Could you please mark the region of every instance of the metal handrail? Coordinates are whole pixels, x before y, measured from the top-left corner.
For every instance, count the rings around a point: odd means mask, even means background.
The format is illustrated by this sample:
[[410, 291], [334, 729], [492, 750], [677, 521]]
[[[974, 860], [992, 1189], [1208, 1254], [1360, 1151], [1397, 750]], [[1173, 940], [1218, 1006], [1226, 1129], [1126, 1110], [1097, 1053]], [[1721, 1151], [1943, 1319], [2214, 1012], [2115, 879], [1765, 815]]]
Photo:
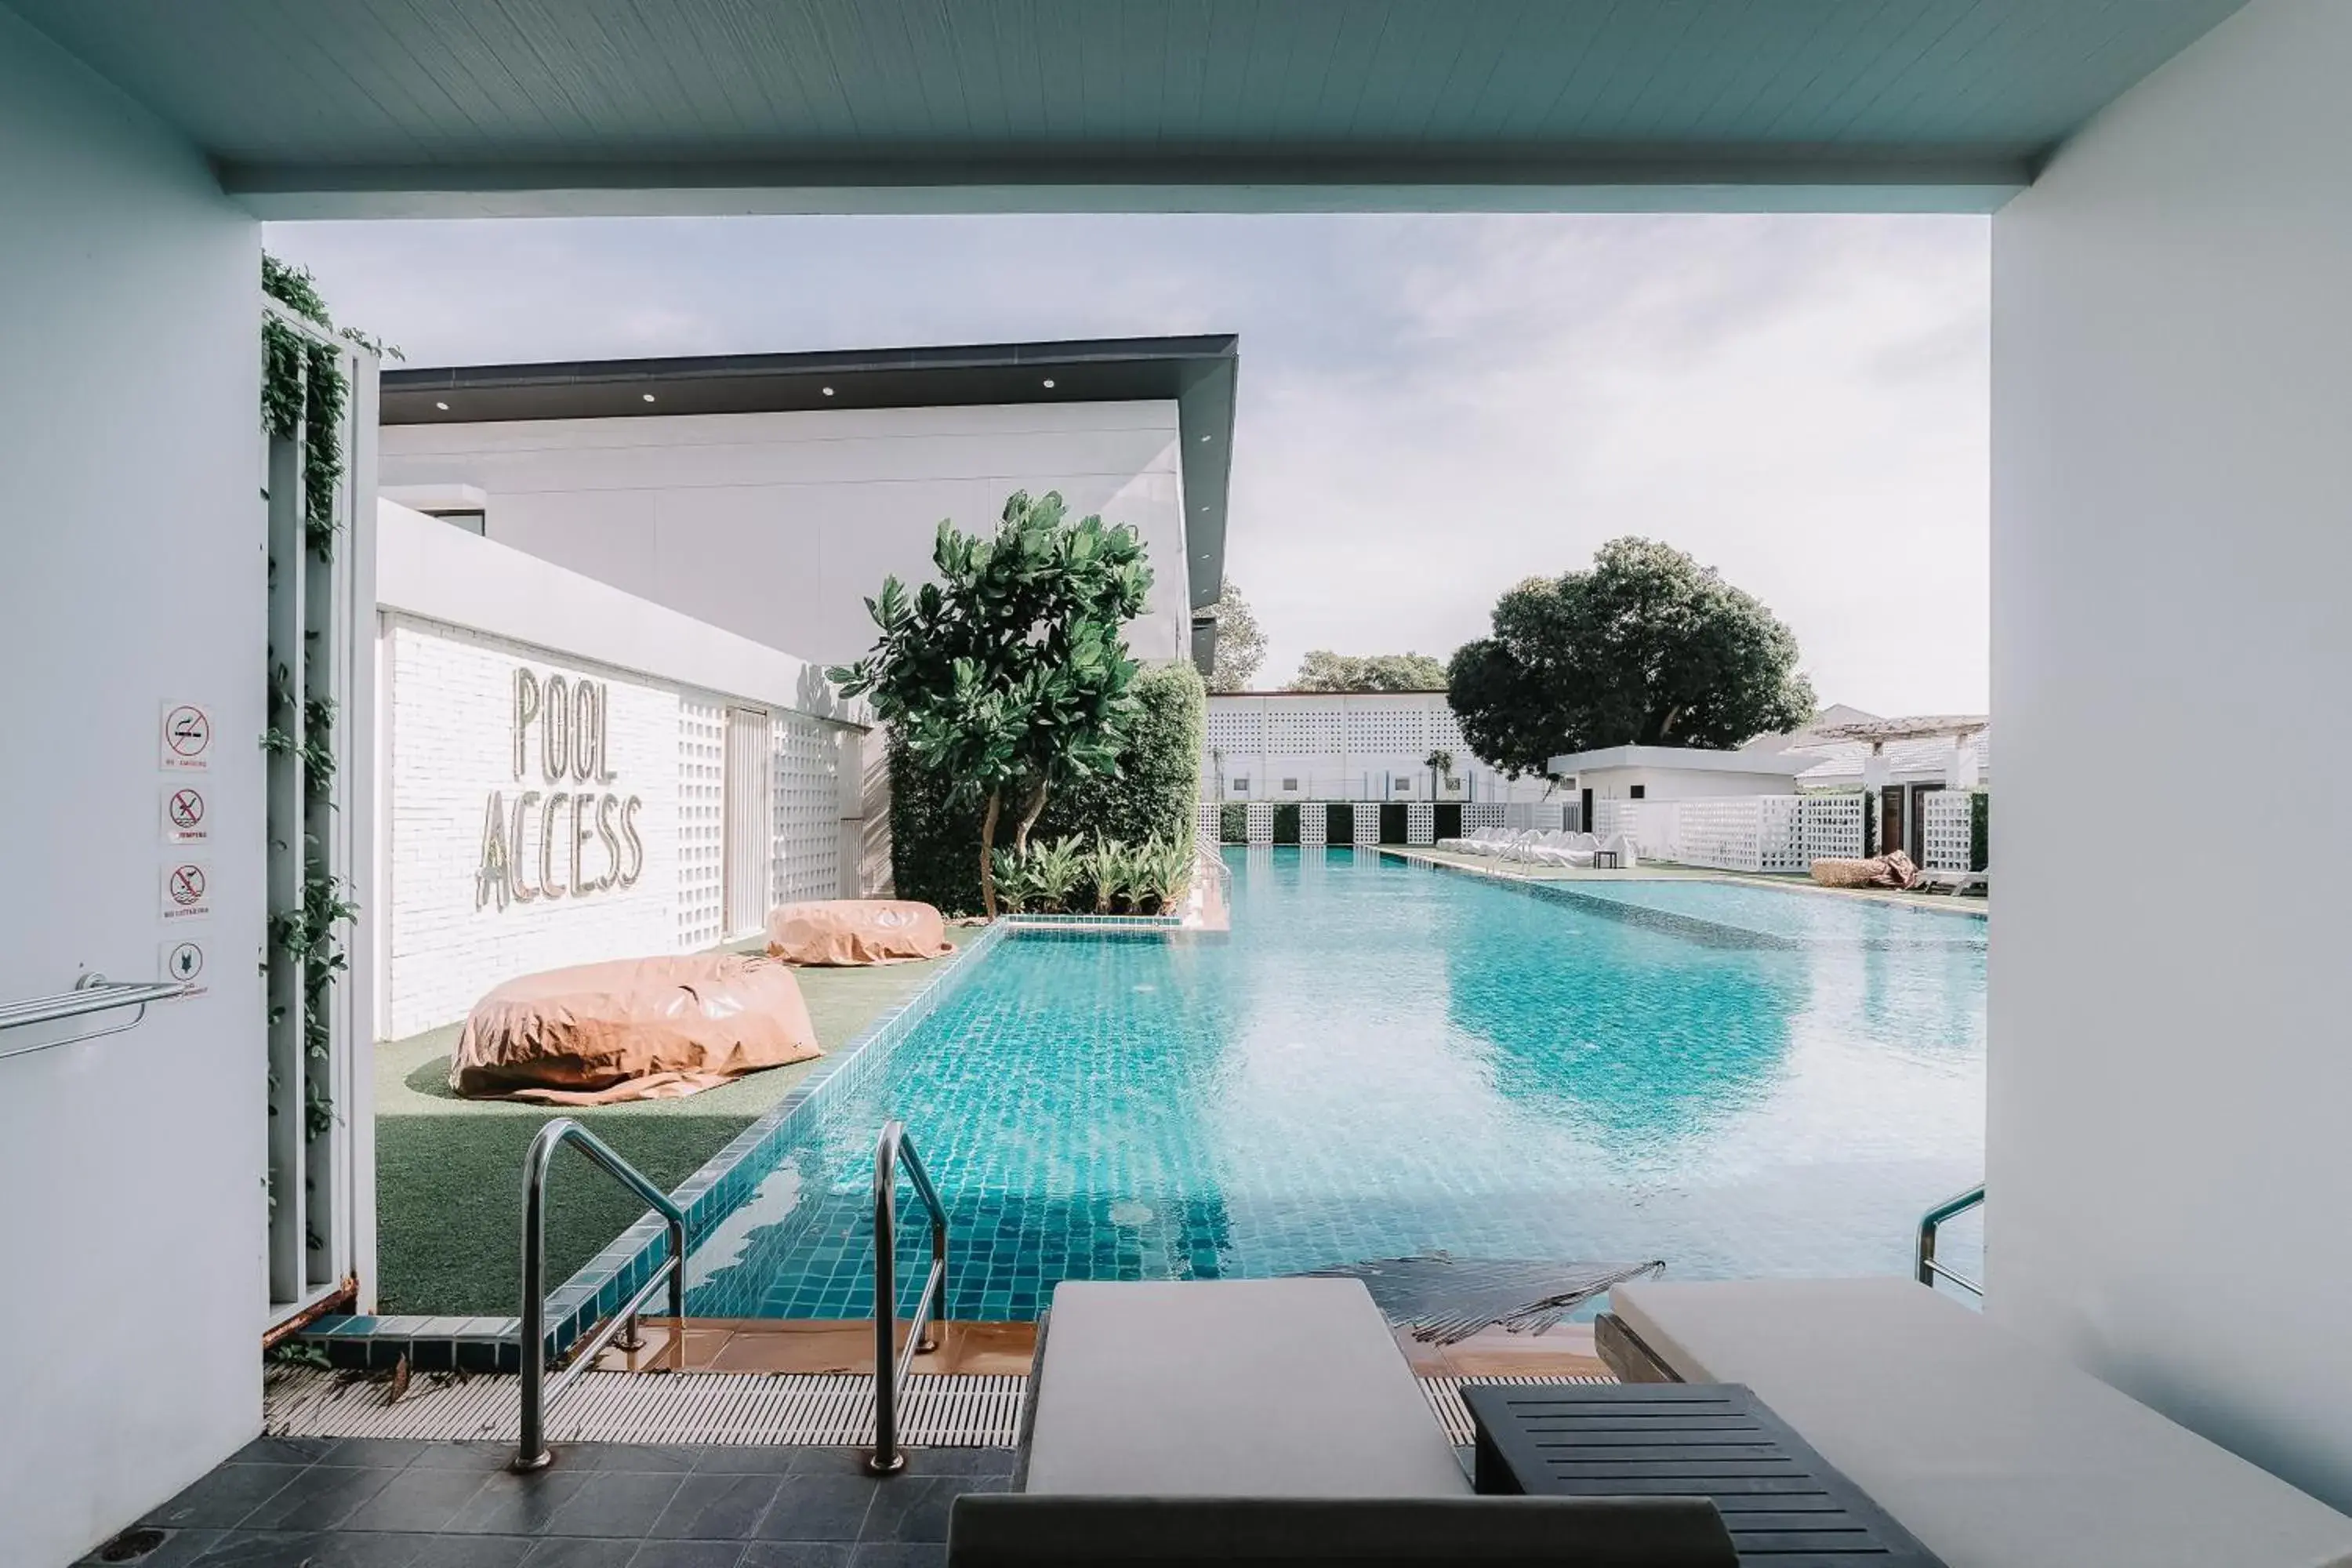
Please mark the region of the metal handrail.
[[[898, 1439], [898, 1413], [904, 1381], [917, 1353], [937, 1348], [933, 1329], [947, 1317], [948, 1215], [901, 1121], [893, 1120], [885, 1124], [877, 1142], [874, 1176], [876, 1372], [875, 1376], [876, 1442], [865, 1463], [874, 1475], [894, 1474], [903, 1468], [906, 1458]], [[903, 1358], [897, 1345], [895, 1258], [897, 1233], [897, 1173], [901, 1162], [931, 1215], [932, 1260], [921, 1301], [910, 1323]]]
[[[521, 1388], [519, 1446], [512, 1468], [522, 1472], [541, 1469], [553, 1459], [544, 1436], [547, 1405], [590, 1365], [624, 1326], [633, 1326], [643, 1305], [666, 1281], [672, 1325], [671, 1351], [674, 1361], [682, 1339], [687, 1216], [674, 1200], [574, 1119], [559, 1117], [541, 1127], [525, 1158], [520, 1331]], [[546, 1297], [545, 1192], [549, 1167], [557, 1150], [567, 1142], [574, 1145], [661, 1214], [666, 1223], [670, 1256], [627, 1302], [572, 1352], [572, 1360], [551, 1382], [548, 1378], [546, 1349]]]
[[149, 982], [110, 982], [100, 973], [86, 973], [68, 992], [0, 1005], [0, 1030], [60, 1021], [131, 1006], [138, 1010], [127, 1020], [59, 1038], [0, 1049], [1, 1059], [97, 1038], [128, 1030], [142, 1021], [148, 1004], [184, 995], [194, 989], [190, 983], [174, 981]]
[[1915, 1276], [1921, 1284], [1933, 1288], [1939, 1278], [1982, 1298], [1984, 1290], [1983, 1285], [1942, 1265], [1937, 1258], [1937, 1241], [1941, 1226], [1959, 1215], [1984, 1204], [1987, 1187], [1981, 1183], [1929, 1209], [1919, 1224], [1915, 1258]]

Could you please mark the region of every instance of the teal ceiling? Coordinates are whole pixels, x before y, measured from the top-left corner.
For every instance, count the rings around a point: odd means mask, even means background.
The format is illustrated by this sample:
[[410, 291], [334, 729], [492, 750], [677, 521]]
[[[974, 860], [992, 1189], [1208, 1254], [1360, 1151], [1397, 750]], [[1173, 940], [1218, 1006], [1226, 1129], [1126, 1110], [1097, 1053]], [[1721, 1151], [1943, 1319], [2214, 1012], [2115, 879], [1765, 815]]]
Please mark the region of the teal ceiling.
[[2038, 159], [2109, 100], [2235, 9], [2242, 0], [1, 0], [182, 131], [220, 163], [225, 183], [265, 210], [396, 210], [427, 197], [509, 207], [530, 192], [603, 193], [607, 210], [641, 209], [646, 187], [777, 193], [773, 205], [1021, 206], [1612, 205], [1656, 204], [1639, 191], [1727, 187], [1727, 205], [1989, 205], [2029, 177]]

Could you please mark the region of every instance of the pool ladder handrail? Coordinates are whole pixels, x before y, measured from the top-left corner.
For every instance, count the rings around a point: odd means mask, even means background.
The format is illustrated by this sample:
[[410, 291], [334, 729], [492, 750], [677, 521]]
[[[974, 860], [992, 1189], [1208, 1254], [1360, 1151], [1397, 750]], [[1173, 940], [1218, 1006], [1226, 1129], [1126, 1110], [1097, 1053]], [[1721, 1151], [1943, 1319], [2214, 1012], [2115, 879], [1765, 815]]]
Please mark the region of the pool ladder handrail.
[[[544, 1436], [548, 1405], [588, 1368], [625, 1327], [634, 1331], [640, 1310], [656, 1289], [667, 1284], [673, 1359], [682, 1340], [687, 1219], [681, 1205], [576, 1120], [563, 1116], [542, 1125], [530, 1147], [524, 1162], [520, 1323], [520, 1400], [519, 1446], [511, 1468], [527, 1473], [545, 1468], [553, 1458]], [[572, 1350], [570, 1361], [551, 1382], [547, 1366], [545, 1200], [548, 1173], [555, 1152], [567, 1142], [575, 1146], [662, 1215], [669, 1245], [669, 1258], [622, 1307]]]
[[[864, 1459], [867, 1471], [879, 1476], [898, 1473], [907, 1462], [898, 1432], [904, 1384], [916, 1354], [937, 1348], [936, 1328], [947, 1316], [948, 1216], [902, 1121], [893, 1119], [885, 1124], [877, 1140], [873, 1181], [875, 1254], [874, 1289], [876, 1344], [875, 1382], [875, 1445]], [[909, 1325], [903, 1357], [898, 1349], [896, 1304], [897, 1176], [901, 1163], [930, 1214], [932, 1259], [920, 1303]]]
[[1923, 1217], [1918, 1227], [1915, 1258], [1915, 1276], [1920, 1283], [1933, 1289], [1940, 1278], [1982, 1299], [1985, 1291], [1982, 1283], [1954, 1271], [1937, 1259], [1937, 1233], [1946, 1222], [1985, 1203], [1985, 1184], [1980, 1183], [1935, 1205]]

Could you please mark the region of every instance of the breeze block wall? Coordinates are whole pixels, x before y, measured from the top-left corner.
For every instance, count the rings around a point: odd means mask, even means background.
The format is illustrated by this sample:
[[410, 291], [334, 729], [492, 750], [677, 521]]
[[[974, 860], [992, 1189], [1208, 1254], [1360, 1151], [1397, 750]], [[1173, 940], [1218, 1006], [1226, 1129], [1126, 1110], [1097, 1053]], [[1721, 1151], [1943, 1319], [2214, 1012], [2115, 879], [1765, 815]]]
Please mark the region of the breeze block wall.
[[[396, 617], [387, 628], [384, 647], [388, 703], [387, 879], [382, 891], [390, 918], [387, 1030], [397, 1038], [459, 1020], [488, 989], [514, 976], [564, 965], [678, 951], [679, 800], [681, 785], [681, 694], [677, 690], [473, 632]], [[525, 668], [538, 677], [597, 682], [608, 696], [605, 748], [611, 781], [577, 786], [641, 801], [634, 819], [644, 858], [632, 885], [528, 901], [481, 898], [478, 883], [489, 798], [496, 793], [510, 830], [519, 795], [572, 789], [577, 781], [543, 777], [543, 749], [533, 732], [522, 778], [514, 774], [515, 674]], [[582, 852], [583, 876], [596, 879], [611, 869], [604, 845], [593, 837]], [[560, 826], [551, 858], [559, 881], [569, 883], [570, 853]], [[537, 887], [539, 838], [525, 846], [527, 881]], [[544, 798], [526, 828], [544, 829]]]

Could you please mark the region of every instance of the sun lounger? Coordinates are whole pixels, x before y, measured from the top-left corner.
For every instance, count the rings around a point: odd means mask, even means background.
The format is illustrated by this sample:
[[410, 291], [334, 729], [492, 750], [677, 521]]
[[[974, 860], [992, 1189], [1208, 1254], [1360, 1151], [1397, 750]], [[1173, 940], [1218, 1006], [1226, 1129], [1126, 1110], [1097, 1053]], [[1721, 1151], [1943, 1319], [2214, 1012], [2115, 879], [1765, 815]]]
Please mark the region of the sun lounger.
[[1704, 1499], [1478, 1499], [1363, 1282], [1344, 1278], [1250, 1281], [1065, 1282], [1056, 1288], [1033, 1373], [1029, 1426], [1012, 1495], [961, 1497], [953, 1507], [949, 1548], [950, 1568], [1012, 1568], [1012, 1564], [1276, 1563], [1549, 1564], [1552, 1568], [1734, 1568], [1735, 1553], [1718, 1514]]
[[2352, 1563], [2352, 1521], [1948, 1298], [1905, 1279], [1650, 1282], [1618, 1287], [1598, 1337], [1621, 1375], [1744, 1384], [1951, 1568], [2075, 1568], [2091, 1563], [2151, 1568], [2336, 1568]]

